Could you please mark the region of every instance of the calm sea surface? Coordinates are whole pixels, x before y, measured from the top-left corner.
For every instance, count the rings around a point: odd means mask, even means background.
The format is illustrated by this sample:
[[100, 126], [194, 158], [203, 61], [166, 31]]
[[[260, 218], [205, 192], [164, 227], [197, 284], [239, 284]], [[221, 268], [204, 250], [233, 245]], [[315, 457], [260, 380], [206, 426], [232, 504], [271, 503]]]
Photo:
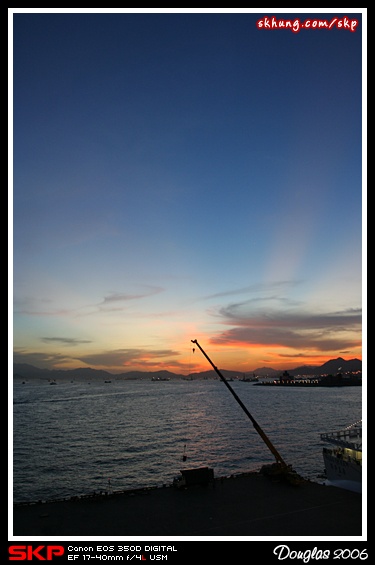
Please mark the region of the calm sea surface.
[[[44, 500], [105, 491], [111, 483], [113, 490], [168, 484], [180, 469], [199, 466], [211, 466], [218, 477], [258, 469], [264, 464], [274, 462], [274, 458], [240, 407], [222, 382], [218, 380], [196, 381], [113, 381], [109, 384], [101, 381], [59, 382], [55, 387], [44, 381], [15, 382], [13, 390], [13, 469], [14, 501]], [[323, 471], [322, 446], [319, 433], [343, 428], [361, 419], [362, 387], [328, 388], [279, 388], [256, 386], [250, 383], [235, 381], [231, 385], [286, 462], [304, 477], [315, 481]], [[186, 446], [187, 462], [181, 461]]]

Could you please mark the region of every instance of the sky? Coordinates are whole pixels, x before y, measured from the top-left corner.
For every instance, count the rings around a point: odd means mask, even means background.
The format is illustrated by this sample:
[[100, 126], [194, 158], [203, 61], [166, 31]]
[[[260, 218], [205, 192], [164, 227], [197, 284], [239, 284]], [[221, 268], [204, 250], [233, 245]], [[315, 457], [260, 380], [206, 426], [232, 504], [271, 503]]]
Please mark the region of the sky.
[[[177, 9], [173, 12], [121, 12], [29, 11], [12, 9], [12, 127], [11, 205], [12, 340], [14, 362], [59, 369], [90, 367], [114, 372], [168, 370], [183, 374], [211, 368], [190, 341], [196, 338], [218, 367], [244, 372], [265, 366], [277, 369], [293, 368], [304, 364], [319, 365], [332, 358], [362, 358], [363, 260], [363, 93], [363, 34], [365, 21], [362, 13], [287, 13]], [[353, 32], [334, 23], [330, 29], [265, 29], [256, 22], [273, 17], [278, 20], [358, 20]]]

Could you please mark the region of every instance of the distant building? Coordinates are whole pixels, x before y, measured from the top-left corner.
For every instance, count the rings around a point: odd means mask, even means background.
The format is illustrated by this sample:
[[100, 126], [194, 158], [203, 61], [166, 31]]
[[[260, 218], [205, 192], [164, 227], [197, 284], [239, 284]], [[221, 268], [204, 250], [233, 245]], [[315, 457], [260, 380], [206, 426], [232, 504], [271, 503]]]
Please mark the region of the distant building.
[[295, 378], [286, 371], [284, 371], [284, 372], [280, 377], [280, 383], [289, 383], [293, 381], [294, 379]]

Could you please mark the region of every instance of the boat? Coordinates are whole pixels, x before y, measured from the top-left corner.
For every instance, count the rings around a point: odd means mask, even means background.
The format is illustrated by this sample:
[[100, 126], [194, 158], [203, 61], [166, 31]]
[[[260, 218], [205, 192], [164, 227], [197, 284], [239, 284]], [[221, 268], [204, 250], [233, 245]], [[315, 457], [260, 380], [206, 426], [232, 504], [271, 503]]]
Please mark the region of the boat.
[[321, 440], [331, 445], [323, 447], [323, 458], [325, 465], [325, 473], [327, 478], [325, 484], [339, 487], [357, 492], [362, 492], [362, 420], [342, 430], [334, 432], [320, 434]]
[[168, 377], [154, 377], [154, 375], [151, 379], [151, 381], [168, 381], [171, 379]]

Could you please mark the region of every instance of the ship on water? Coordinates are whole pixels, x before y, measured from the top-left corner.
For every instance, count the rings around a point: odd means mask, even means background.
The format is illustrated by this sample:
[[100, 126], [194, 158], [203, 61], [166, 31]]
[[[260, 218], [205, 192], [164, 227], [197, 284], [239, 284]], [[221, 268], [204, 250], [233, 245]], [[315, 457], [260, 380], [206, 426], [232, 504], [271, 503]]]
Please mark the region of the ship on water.
[[295, 387], [299, 386], [308, 387], [334, 387], [357, 386], [362, 386], [362, 375], [354, 374], [350, 373], [346, 374], [339, 373], [335, 375], [330, 375], [306, 377], [295, 377], [287, 372], [286, 370], [277, 380], [268, 380], [255, 383], [256, 385], [267, 386], [275, 386], [282, 387], [280, 386]]
[[325, 484], [339, 487], [357, 492], [362, 492], [362, 422], [358, 422], [345, 429], [334, 432], [320, 434], [321, 439], [331, 445], [323, 447], [323, 457], [327, 479]]

